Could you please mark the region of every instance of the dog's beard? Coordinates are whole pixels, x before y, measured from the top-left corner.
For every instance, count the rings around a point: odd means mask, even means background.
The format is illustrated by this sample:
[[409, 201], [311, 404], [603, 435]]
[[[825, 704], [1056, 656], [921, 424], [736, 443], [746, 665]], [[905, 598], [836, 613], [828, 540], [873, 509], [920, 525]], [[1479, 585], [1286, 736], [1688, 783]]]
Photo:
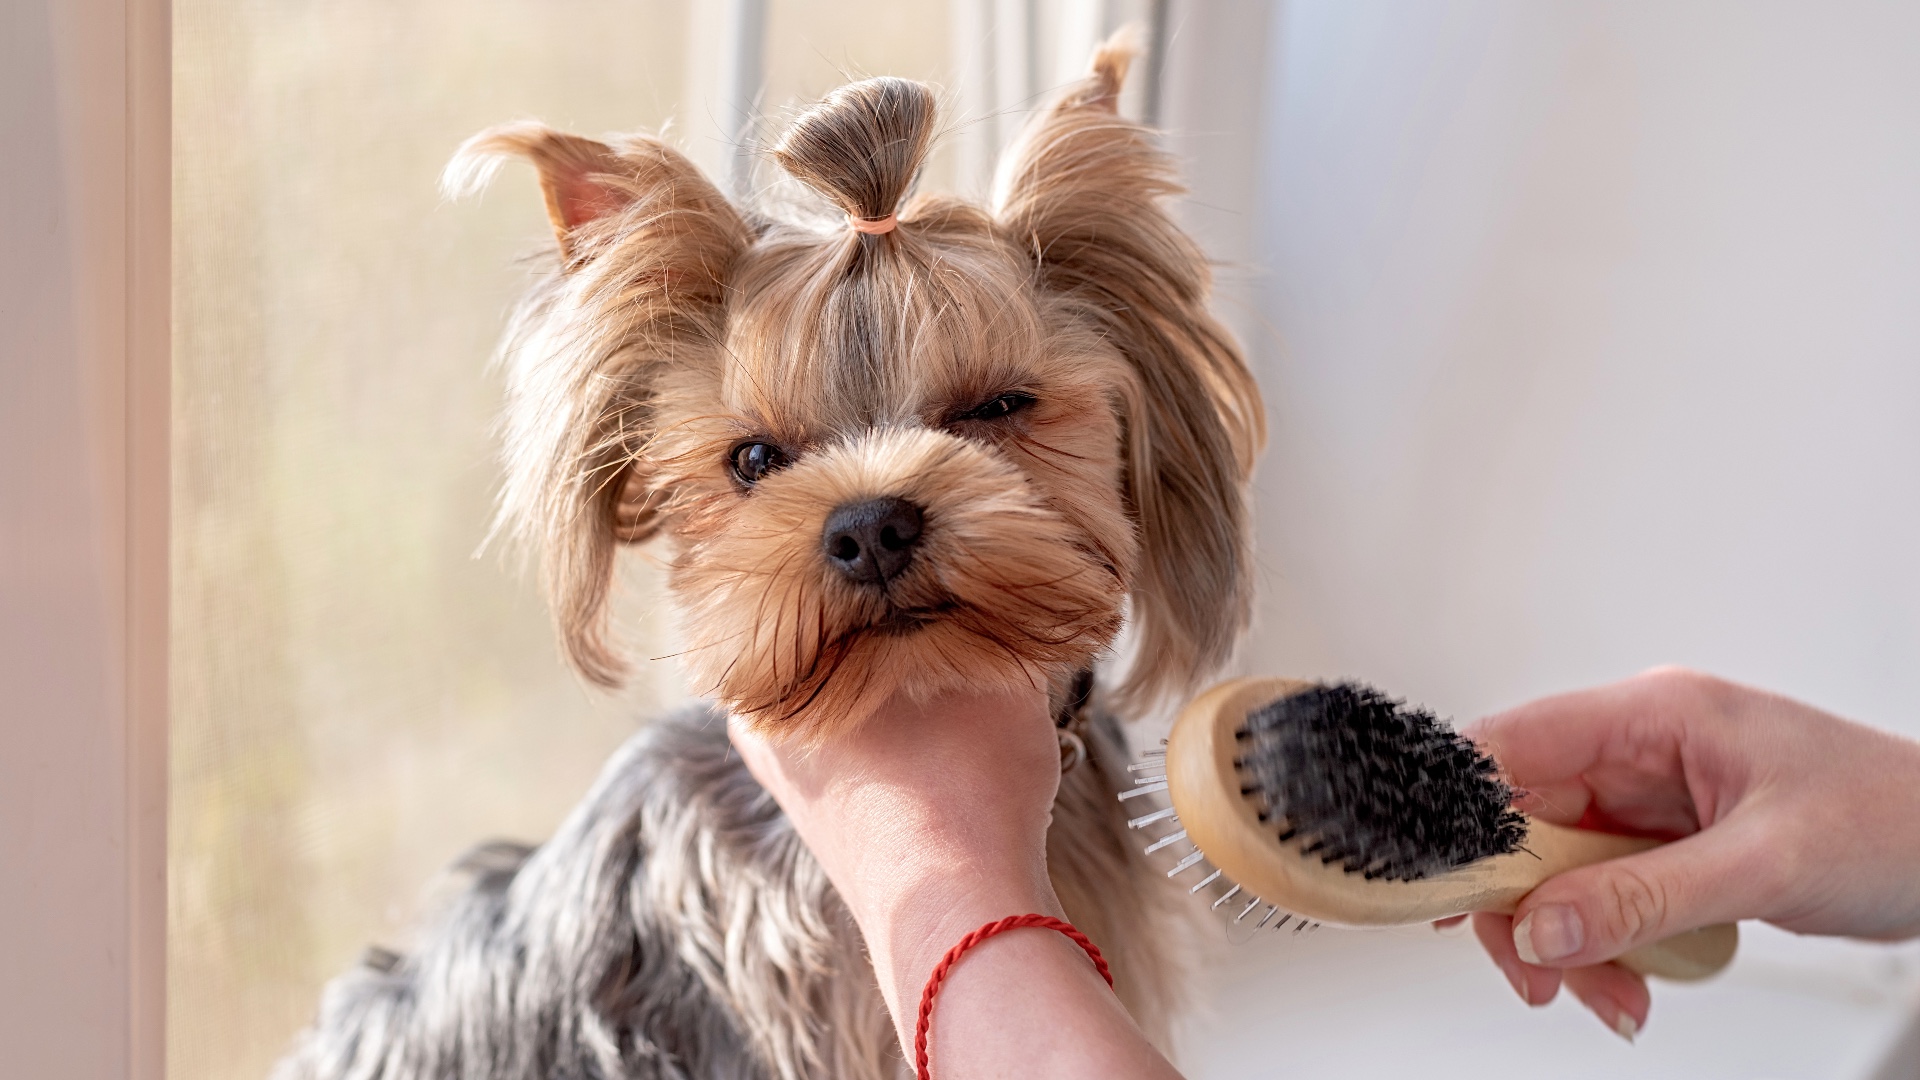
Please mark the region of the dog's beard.
[[[943, 433], [916, 429], [879, 432], [845, 445], [810, 454], [793, 466], [768, 476], [730, 511], [705, 523], [702, 535], [685, 537], [673, 582], [688, 637], [687, 661], [698, 685], [750, 721], [822, 732], [864, 716], [892, 693], [927, 695], [952, 687], [1041, 686], [1063, 669], [1084, 664], [1119, 631], [1131, 538], [1122, 527], [1098, 539], [1041, 502], [1021, 472], [981, 446]], [[881, 587], [850, 583], [825, 562], [821, 538], [825, 518], [837, 505], [891, 495], [923, 507], [925, 527], [908, 568]]]

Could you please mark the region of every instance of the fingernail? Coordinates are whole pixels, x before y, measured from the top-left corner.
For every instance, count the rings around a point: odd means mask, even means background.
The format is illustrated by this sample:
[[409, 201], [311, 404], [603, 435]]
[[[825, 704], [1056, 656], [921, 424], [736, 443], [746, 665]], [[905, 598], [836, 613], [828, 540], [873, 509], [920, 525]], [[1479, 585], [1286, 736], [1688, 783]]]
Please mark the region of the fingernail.
[[1570, 907], [1557, 904], [1548, 904], [1535, 909], [1513, 927], [1515, 950], [1521, 958], [1531, 964], [1549, 963], [1573, 955], [1583, 944], [1584, 932], [1578, 913]]
[[1639, 1026], [1632, 1016], [1623, 1010], [1617, 1014], [1614, 1026], [1616, 1033], [1622, 1038], [1631, 1044], [1634, 1042], [1639, 1030]]

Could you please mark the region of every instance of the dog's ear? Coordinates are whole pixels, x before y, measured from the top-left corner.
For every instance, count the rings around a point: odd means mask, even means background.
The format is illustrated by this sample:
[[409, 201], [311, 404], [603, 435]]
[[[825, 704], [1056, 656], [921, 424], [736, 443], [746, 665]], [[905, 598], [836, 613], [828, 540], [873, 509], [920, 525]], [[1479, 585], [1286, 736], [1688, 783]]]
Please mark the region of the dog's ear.
[[628, 664], [608, 640], [608, 601], [617, 542], [641, 542], [658, 532], [669, 496], [646, 461], [656, 394], [663, 376], [718, 362], [725, 335], [728, 282], [736, 259], [752, 239], [748, 222], [684, 155], [654, 136], [627, 136], [611, 145], [527, 122], [489, 129], [463, 144], [443, 176], [443, 188], [452, 196], [479, 190], [505, 158], [521, 157], [535, 164], [560, 251], [562, 272], [548, 277], [523, 307], [502, 351], [509, 394], [503, 426], [506, 466], [498, 525], [539, 550], [548, 598], [569, 659], [586, 677], [609, 687], [622, 681]]
[[626, 162], [614, 148], [596, 140], [554, 130], [536, 121], [525, 121], [489, 128], [467, 140], [456, 152], [442, 176], [442, 190], [453, 198], [474, 193], [485, 187], [502, 162], [518, 156], [535, 165], [550, 222], [564, 258], [571, 264], [575, 256], [574, 239], [582, 227], [622, 211], [639, 196], [630, 182], [634, 177], [633, 163]]
[[1227, 660], [1249, 617], [1251, 584], [1246, 481], [1264, 437], [1264, 418], [1256, 387], [1234, 340], [1209, 312], [1210, 272], [1204, 256], [1172, 220], [1163, 202], [1181, 190], [1170, 157], [1156, 145], [1153, 132], [1116, 114], [1117, 100], [1134, 48], [1118, 35], [1097, 51], [1091, 74], [1030, 125], [1002, 168], [997, 212], [1001, 222], [1029, 253], [1042, 289], [1066, 300], [1124, 355], [1134, 377], [1123, 392], [1127, 497], [1139, 531], [1142, 555], [1131, 598], [1137, 640], [1124, 692], [1142, 706], [1169, 693], [1182, 693]]

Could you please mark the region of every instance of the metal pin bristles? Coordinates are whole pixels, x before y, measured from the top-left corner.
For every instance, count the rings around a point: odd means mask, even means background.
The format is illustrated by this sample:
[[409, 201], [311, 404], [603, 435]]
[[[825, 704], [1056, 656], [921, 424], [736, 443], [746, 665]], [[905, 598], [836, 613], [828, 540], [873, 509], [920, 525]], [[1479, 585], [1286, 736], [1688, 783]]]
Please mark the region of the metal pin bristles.
[[1140, 829], [1157, 822], [1176, 818], [1176, 812], [1174, 808], [1169, 806], [1129, 820], [1128, 825], [1130, 829]]
[[1166, 874], [1167, 878], [1172, 878], [1199, 863], [1204, 859], [1204, 854], [1196, 848], [1193, 852], [1184, 857], [1171, 869]]
[[1181, 829], [1149, 844], [1144, 849], [1144, 854], [1152, 854], [1186, 838], [1188, 834], [1185, 829]]

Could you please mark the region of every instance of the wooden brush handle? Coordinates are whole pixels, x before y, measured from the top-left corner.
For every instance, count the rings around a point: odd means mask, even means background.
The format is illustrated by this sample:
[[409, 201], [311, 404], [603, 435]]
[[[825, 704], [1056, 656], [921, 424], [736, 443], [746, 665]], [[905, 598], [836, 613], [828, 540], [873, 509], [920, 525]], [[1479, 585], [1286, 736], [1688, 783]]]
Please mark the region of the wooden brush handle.
[[[1239, 794], [1240, 782], [1234, 770], [1235, 733], [1252, 709], [1313, 686], [1295, 679], [1237, 679], [1212, 688], [1188, 705], [1176, 722], [1166, 748], [1168, 791], [1182, 826], [1209, 861], [1255, 896], [1310, 919], [1344, 925], [1406, 925], [1477, 911], [1511, 913], [1518, 901], [1547, 878], [1574, 868], [1647, 850], [1658, 841], [1573, 829], [1537, 821], [1530, 822], [1526, 850], [1482, 860], [1447, 874], [1415, 881], [1370, 880], [1302, 855], [1276, 840], [1273, 827], [1258, 820], [1258, 807]], [[1642, 973], [1680, 979], [1705, 978], [1730, 962], [1738, 938], [1735, 926], [1710, 927], [1638, 949], [1620, 959], [1622, 964]]]
[[[1585, 865], [1639, 853], [1660, 845], [1660, 841], [1570, 828], [1532, 819], [1529, 824], [1526, 848], [1539, 858], [1528, 865], [1526, 851], [1503, 857], [1508, 862], [1503, 871], [1509, 882], [1501, 888], [1498, 904], [1478, 909], [1511, 915], [1518, 900], [1548, 878]], [[1638, 947], [1618, 957], [1615, 962], [1642, 975], [1677, 981], [1695, 981], [1715, 975], [1729, 964], [1737, 950], [1738, 932], [1736, 924], [1719, 924], [1693, 930]]]
[[1615, 958], [1614, 962], [1641, 975], [1661, 978], [1670, 981], [1699, 981], [1716, 975], [1730, 964], [1737, 951], [1739, 936], [1737, 924], [1724, 923], [1703, 927], [1641, 946]]

